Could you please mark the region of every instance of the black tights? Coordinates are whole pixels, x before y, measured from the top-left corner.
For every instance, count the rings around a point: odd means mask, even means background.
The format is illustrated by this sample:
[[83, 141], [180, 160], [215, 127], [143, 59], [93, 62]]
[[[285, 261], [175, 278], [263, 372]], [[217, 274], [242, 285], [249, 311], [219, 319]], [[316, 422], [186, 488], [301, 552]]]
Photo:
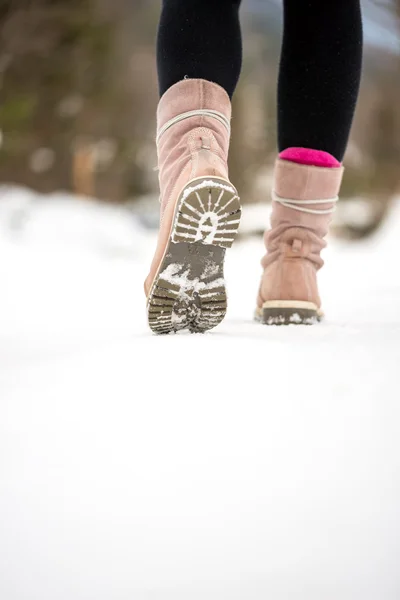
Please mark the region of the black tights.
[[[341, 161], [346, 148], [358, 96], [362, 57], [362, 26], [360, 0], [283, 0], [284, 10], [284, 30], [278, 87], [278, 142], [280, 151], [290, 147], [302, 147], [327, 151]], [[220, 85], [232, 96], [240, 75], [242, 59], [242, 47], [239, 17], [240, 0], [164, 0], [158, 36], [157, 53], [160, 93], [164, 93], [169, 87], [186, 77], [207, 79]]]

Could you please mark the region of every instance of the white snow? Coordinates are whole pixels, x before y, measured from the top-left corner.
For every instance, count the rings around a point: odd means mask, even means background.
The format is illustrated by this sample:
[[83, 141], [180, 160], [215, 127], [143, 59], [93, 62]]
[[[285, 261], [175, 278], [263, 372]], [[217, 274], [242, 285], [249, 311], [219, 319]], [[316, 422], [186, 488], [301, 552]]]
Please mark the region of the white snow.
[[0, 199], [0, 599], [4, 600], [398, 600], [400, 593], [399, 557], [400, 549], [400, 382], [400, 275], [399, 268], [400, 204], [375, 239], [351, 245], [333, 241], [325, 255], [327, 266], [320, 275], [326, 321], [314, 327], [266, 327], [252, 321], [262, 253], [262, 239], [239, 242], [227, 254], [226, 276], [230, 302], [228, 318], [212, 334], [153, 336], [146, 327], [143, 283], [156, 241], [124, 210], [58, 196], [45, 200], [22, 190], [2, 190]]
[[[164, 270], [160, 272], [159, 278], [172, 284], [182, 286], [179, 292], [179, 296], [187, 297], [187, 290], [190, 289], [197, 293], [201, 290], [210, 290], [224, 286], [225, 282], [223, 278], [214, 279], [206, 283], [197, 277], [193, 278], [189, 278], [190, 273], [189, 269], [181, 273], [179, 273], [185, 265], [181, 263], [170, 263]], [[204, 278], [211, 276], [214, 270], [218, 271], [218, 264], [210, 260], [206, 265], [203, 274]]]

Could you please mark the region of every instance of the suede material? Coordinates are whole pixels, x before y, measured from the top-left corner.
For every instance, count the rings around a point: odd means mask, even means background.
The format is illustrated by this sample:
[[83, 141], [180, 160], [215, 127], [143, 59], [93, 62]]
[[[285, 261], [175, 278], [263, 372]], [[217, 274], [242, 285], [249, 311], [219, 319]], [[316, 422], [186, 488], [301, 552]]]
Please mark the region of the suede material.
[[[227, 159], [229, 147], [229, 133], [223, 124], [213, 118], [202, 116], [192, 117], [174, 125], [164, 133], [159, 141], [158, 148], [159, 179], [161, 194], [161, 213], [169, 202], [180, 191], [177, 187], [177, 179], [189, 161], [193, 163], [192, 178], [202, 175], [215, 175], [228, 178]], [[158, 131], [172, 118], [184, 113], [194, 110], [203, 109], [215, 110], [225, 115], [226, 118], [231, 119], [231, 105], [229, 97], [223, 88], [210, 82], [199, 79], [189, 79], [180, 82], [169, 89], [161, 99], [158, 107], [157, 118]], [[205, 147], [209, 149], [206, 161], [201, 161], [203, 165], [207, 162], [207, 172], [202, 173], [201, 164], [196, 169], [197, 152]]]
[[[228, 168], [227, 164], [229, 145], [229, 132], [223, 124], [214, 118], [199, 116], [195, 116], [174, 124], [161, 136], [158, 145], [158, 155], [161, 211], [160, 228], [156, 250], [149, 273], [144, 285], [146, 296], [148, 295], [164, 254], [169, 239], [176, 203], [183, 188], [192, 179], [203, 176], [217, 176], [228, 180]], [[230, 121], [231, 115], [231, 103], [228, 95], [220, 86], [204, 80], [189, 79], [180, 82], [170, 88], [161, 99], [158, 108], [157, 116], [158, 132], [169, 121], [180, 114], [199, 109], [215, 110], [221, 113]]]
[[278, 159], [275, 165], [275, 190], [277, 194], [283, 197], [302, 200], [329, 199], [335, 197], [339, 194], [344, 167], [330, 168], [315, 167], [306, 165], [300, 165], [286, 160]]
[[279, 257], [276, 261], [272, 263], [264, 273], [260, 295], [261, 302], [259, 305], [260, 309], [264, 302], [272, 300], [301, 301], [312, 302], [320, 309], [321, 302], [318, 290], [316, 278], [316, 272], [311, 262], [303, 259]]
[[[324, 264], [320, 254], [326, 243], [325, 238], [332, 218], [332, 214], [318, 215], [301, 212], [274, 202], [271, 219], [271, 228], [264, 236], [267, 253], [261, 261], [264, 271], [258, 297], [258, 307], [262, 307], [263, 302], [275, 300], [292, 300], [314, 302], [319, 309], [321, 304], [317, 283], [317, 272]], [[278, 159], [275, 168], [275, 192], [282, 198], [298, 200], [328, 200], [310, 208], [329, 209], [334, 208], [334, 203], [327, 201], [338, 195], [343, 175], [343, 167], [335, 168], [325, 168], [303, 165]]]

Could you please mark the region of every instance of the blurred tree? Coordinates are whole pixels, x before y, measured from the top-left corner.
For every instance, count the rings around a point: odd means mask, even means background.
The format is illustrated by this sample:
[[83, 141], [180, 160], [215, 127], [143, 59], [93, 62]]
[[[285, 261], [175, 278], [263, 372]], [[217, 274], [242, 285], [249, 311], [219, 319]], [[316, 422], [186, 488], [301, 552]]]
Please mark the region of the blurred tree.
[[[155, 38], [160, 1], [134, 0], [0, 0], [0, 180], [27, 185], [44, 192], [62, 188], [114, 201], [125, 201], [147, 193], [157, 194], [155, 137], [155, 117], [158, 98], [155, 64]], [[269, 196], [270, 174], [276, 151], [276, 80], [280, 46], [281, 10], [280, 4], [263, 2], [258, 5], [259, 16], [243, 11], [243, 27], [246, 44], [243, 76], [234, 101], [233, 133], [230, 160], [231, 174], [245, 201], [265, 201]], [[344, 196], [359, 194], [378, 200], [381, 207], [398, 189], [400, 60], [394, 52], [375, 47], [367, 48], [362, 91], [346, 163], [347, 167]], [[400, 0], [395, 0], [393, 6], [400, 21]]]
[[398, 22], [399, 40], [399, 53], [367, 48], [365, 61], [364, 78], [352, 139], [346, 159], [347, 172], [344, 182], [344, 194], [350, 198], [355, 195], [369, 200], [370, 208], [370, 218], [358, 224], [352, 222], [340, 227], [340, 234], [347, 238], [358, 239], [373, 234], [385, 219], [400, 188], [400, 171], [399, 167], [400, 151], [400, 112], [399, 108], [400, 88], [400, 0], [383, 5]]
[[[36, 0], [34, 4], [28, 0], [3, 1], [0, 7], [1, 30], [0, 75], [0, 124], [2, 135], [0, 178], [29, 185], [41, 191], [63, 188], [120, 199], [129, 194], [143, 191], [147, 185], [139, 157], [143, 148], [143, 136], [147, 134], [149, 94], [154, 93], [152, 62], [151, 38], [145, 35], [151, 28], [151, 11], [143, 11], [141, 2], [110, 2], [103, 0]], [[108, 186], [101, 175], [106, 169]], [[147, 91], [145, 100], [142, 88]]]

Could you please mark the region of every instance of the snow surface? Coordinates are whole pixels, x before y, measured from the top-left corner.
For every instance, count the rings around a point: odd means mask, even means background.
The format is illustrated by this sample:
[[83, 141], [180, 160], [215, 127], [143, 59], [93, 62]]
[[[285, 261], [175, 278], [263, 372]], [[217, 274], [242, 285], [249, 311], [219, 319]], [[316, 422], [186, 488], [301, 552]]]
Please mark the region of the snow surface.
[[398, 261], [400, 226], [400, 204], [375, 239], [351, 245], [333, 241], [325, 255], [328, 265], [320, 276], [327, 321], [315, 327], [268, 328], [252, 321], [262, 247], [261, 238], [238, 243], [228, 255], [226, 273], [231, 301], [227, 320], [213, 332], [202, 336], [186, 334], [156, 337], [147, 329], [142, 285], [154, 247], [154, 235], [146, 232], [129, 212], [60, 196], [44, 199], [19, 189], [0, 192], [0, 547], [0, 599], [5, 600], [356, 600], [397, 600], [400, 596], [400, 440], [399, 436], [400, 280]]

